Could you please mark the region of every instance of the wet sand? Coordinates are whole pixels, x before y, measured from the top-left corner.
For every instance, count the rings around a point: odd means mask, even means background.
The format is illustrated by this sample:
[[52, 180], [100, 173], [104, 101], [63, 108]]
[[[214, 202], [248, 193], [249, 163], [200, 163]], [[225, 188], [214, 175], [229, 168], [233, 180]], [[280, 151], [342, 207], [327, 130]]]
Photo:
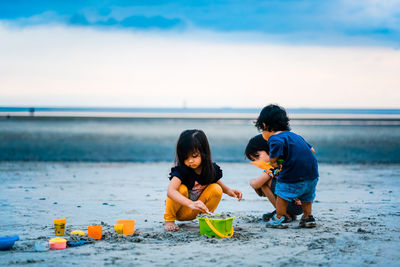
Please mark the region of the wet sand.
[[[320, 180], [317, 190], [317, 197], [313, 207], [318, 226], [313, 229], [300, 229], [297, 221], [290, 223], [289, 229], [267, 229], [261, 218], [261, 214], [274, 210], [265, 197], [260, 199], [248, 185], [248, 181], [259, 174], [259, 170], [250, 164], [240, 163], [221, 163], [226, 184], [243, 192], [244, 199], [239, 203], [225, 194], [216, 212], [228, 212], [234, 216], [234, 236], [229, 239], [218, 239], [199, 236], [198, 220], [178, 223], [181, 229], [173, 234], [162, 229], [164, 205], [170, 163], [44, 163], [19, 162], [15, 163], [0, 163], [0, 236], [19, 234], [20, 238], [11, 251], [0, 251], [0, 265], [30, 264], [34, 265], [106, 265], [110, 264], [127, 265], [173, 265], [230, 266], [239, 265], [250, 266], [265, 265], [280, 266], [289, 265], [296, 266], [379, 265], [396, 266], [400, 261], [400, 207], [400, 165], [320, 165]], [[72, 230], [87, 230], [87, 226], [93, 224], [103, 225], [103, 239], [94, 243], [58, 251], [35, 252], [33, 244], [38, 241], [45, 242], [54, 237], [53, 219], [67, 217], [66, 239]], [[117, 235], [112, 228], [118, 219], [134, 219], [136, 223], [136, 233], [130, 236]]]

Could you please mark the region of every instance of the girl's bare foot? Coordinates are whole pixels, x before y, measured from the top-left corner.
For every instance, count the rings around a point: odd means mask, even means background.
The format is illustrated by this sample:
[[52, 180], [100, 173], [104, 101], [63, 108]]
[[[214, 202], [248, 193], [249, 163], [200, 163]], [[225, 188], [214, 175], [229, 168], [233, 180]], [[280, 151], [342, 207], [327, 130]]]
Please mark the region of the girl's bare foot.
[[176, 225], [174, 221], [167, 221], [165, 222], [164, 223], [164, 229], [167, 231], [175, 231], [179, 230], [179, 227]]

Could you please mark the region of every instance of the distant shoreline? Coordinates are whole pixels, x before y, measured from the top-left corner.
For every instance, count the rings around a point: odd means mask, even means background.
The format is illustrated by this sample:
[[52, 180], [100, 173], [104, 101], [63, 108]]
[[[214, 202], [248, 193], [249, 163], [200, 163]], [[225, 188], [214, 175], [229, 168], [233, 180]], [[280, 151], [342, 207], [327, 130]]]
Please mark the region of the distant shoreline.
[[[262, 108], [232, 108], [228, 107], [212, 108], [198, 108], [176, 107], [177, 108], [149, 107], [144, 108], [142, 107], [52, 107], [36, 106], [14, 107], [0, 106], [0, 113], [13, 112], [79, 112], [114, 113], [112, 112], [121, 113], [208, 113], [222, 113], [245, 114], [258, 114]], [[400, 108], [286, 108], [286, 111], [290, 114], [396, 114], [400, 115]]]
[[[33, 118], [91, 118], [130, 119], [128, 118], [137, 119], [224, 119], [255, 120], [259, 113], [192, 113], [170, 112], [165, 113], [149, 112], [100, 112], [88, 111], [84, 112], [80, 111], [73, 112], [69, 111], [41, 111], [29, 112], [25, 111], [15, 112], [8, 112], [0, 111], [0, 117], [7, 118]], [[332, 120], [343, 121], [400, 121], [400, 114], [327, 114], [303, 113], [305, 114], [288, 113], [290, 120], [305, 120], [328, 121]]]
[[[252, 120], [256, 119], [260, 111], [258, 108], [130, 108], [76, 107], [0, 107], [0, 117], [17, 117], [22, 118], [27, 117], [48, 118], [114, 118], [161, 119], [237, 119]], [[352, 120], [393, 121], [400, 121], [400, 109], [346, 109], [342, 108], [338, 109], [326, 108], [287, 108], [288, 116], [293, 120], [316, 120], [320, 121], [325, 120]]]

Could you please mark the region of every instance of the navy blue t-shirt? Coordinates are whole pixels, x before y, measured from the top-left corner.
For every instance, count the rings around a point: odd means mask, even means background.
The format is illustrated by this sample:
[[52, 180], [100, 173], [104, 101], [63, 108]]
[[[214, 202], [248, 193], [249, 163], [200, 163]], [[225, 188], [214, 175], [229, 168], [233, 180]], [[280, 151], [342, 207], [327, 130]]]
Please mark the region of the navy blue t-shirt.
[[286, 131], [269, 137], [268, 141], [270, 152], [269, 157], [272, 158], [281, 157], [284, 161], [282, 165], [282, 169], [278, 177], [278, 182], [289, 183], [295, 183], [307, 180], [312, 180], [319, 177], [317, 160], [311, 150], [311, 146], [300, 136], [290, 131]]

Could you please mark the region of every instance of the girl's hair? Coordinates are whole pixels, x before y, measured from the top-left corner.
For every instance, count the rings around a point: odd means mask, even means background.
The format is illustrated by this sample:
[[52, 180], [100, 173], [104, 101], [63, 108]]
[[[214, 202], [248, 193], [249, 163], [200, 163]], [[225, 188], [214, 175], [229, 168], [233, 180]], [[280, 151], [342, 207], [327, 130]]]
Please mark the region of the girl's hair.
[[262, 137], [262, 133], [251, 138], [248, 143], [245, 149], [245, 156], [250, 160], [252, 160], [257, 156], [257, 152], [260, 151], [266, 151], [267, 154], [269, 154], [269, 149], [268, 142]]
[[263, 130], [274, 131], [290, 131], [289, 120], [289, 119], [286, 112], [284, 108], [277, 105], [275, 105], [271, 104], [263, 108], [255, 124], [258, 130], [263, 131]]
[[205, 134], [202, 130], [192, 129], [194, 130], [186, 130], [181, 133], [178, 140], [176, 148], [176, 153], [175, 164], [179, 166], [185, 166], [184, 162], [190, 154], [198, 152], [201, 156], [202, 176], [212, 179], [214, 178], [215, 174], [214, 166], [213, 166], [210, 148], [209, 143]]

